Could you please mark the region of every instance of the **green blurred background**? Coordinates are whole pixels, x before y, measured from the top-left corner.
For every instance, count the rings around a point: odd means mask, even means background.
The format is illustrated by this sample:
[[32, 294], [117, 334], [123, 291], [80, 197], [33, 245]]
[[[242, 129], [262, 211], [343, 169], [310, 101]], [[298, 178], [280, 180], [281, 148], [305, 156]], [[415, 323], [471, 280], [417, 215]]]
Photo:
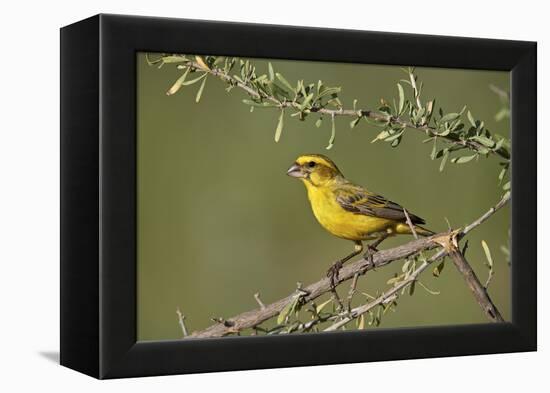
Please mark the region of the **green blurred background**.
[[[353, 243], [333, 237], [320, 227], [311, 212], [304, 185], [284, 174], [296, 157], [304, 153], [324, 153], [334, 160], [347, 178], [401, 204], [426, 219], [428, 228], [438, 231], [447, 229], [445, 217], [456, 227], [469, 223], [497, 202], [501, 193], [497, 178], [500, 168], [495, 157], [460, 165], [448, 163], [444, 172], [439, 173], [439, 161], [430, 161], [431, 144], [421, 144], [424, 134], [408, 130], [400, 146], [394, 150], [386, 143], [370, 143], [380, 129], [362, 122], [351, 131], [348, 118], [336, 118], [337, 136], [333, 150], [325, 151], [330, 133], [330, 121], [316, 129], [314, 116], [302, 122], [287, 115], [281, 141], [275, 144], [273, 138], [278, 116], [277, 110], [256, 108], [253, 114], [241, 101], [246, 95], [237, 88], [227, 94], [221, 81], [209, 76], [200, 104], [194, 103], [198, 84], [182, 88], [174, 97], [164, 94], [182, 72], [170, 64], [158, 69], [147, 64], [144, 54], [137, 54], [138, 84], [138, 340], [178, 339], [182, 336], [175, 309], [181, 308], [191, 332], [212, 325], [210, 317], [228, 317], [258, 307], [252, 295], [260, 291], [263, 302], [269, 303], [293, 292], [298, 281], [308, 284], [323, 277], [330, 263], [352, 251]], [[396, 313], [386, 313], [380, 328], [487, 322], [485, 317], [452, 264], [448, 260], [440, 278], [435, 278], [429, 271], [423, 274], [421, 281], [440, 295], [431, 295], [418, 286], [414, 296], [402, 295]], [[484, 120], [488, 129], [503, 135], [509, 134], [509, 120], [495, 122], [494, 115], [502, 106], [488, 84], [509, 90], [509, 74], [505, 72], [418, 68], [417, 75], [424, 83], [424, 101], [435, 97], [446, 112], [456, 112], [467, 104], [475, 118]], [[342, 86], [341, 100], [347, 108], [356, 97], [361, 108], [377, 108], [382, 97], [389, 101], [397, 95], [396, 82], [405, 76], [399, 67], [334, 63], [270, 60], [275, 68], [293, 84], [300, 78], [309, 83], [322, 79], [327, 86]], [[510, 319], [510, 270], [500, 246], [507, 244], [510, 216], [509, 209], [505, 208], [468, 236], [470, 243], [467, 257], [482, 281], [486, 279], [488, 271], [480, 241], [485, 238], [493, 254], [495, 273], [489, 292], [505, 319]], [[402, 262], [397, 262], [360, 278], [359, 289], [372, 294], [387, 287], [386, 281], [401, 268]], [[387, 240], [382, 249], [412, 240], [408, 235]], [[255, 59], [258, 72], [267, 72], [267, 60]]]

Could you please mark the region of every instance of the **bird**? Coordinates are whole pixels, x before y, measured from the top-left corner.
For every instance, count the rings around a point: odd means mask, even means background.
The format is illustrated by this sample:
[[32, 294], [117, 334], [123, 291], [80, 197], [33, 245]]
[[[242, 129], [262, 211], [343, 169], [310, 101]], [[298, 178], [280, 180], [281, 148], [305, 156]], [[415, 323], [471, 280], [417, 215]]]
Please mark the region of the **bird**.
[[402, 206], [347, 180], [332, 160], [322, 154], [306, 154], [298, 157], [286, 172], [288, 176], [301, 180], [306, 188], [309, 201], [314, 215], [321, 226], [334, 236], [354, 242], [354, 251], [333, 263], [327, 272], [332, 288], [338, 279], [338, 274], [344, 263], [358, 255], [364, 250], [363, 241], [373, 240], [367, 247], [365, 258], [373, 264], [373, 252], [378, 251], [377, 246], [389, 237], [402, 234], [430, 236], [435, 233], [421, 226], [425, 224], [425, 220], [418, 216], [407, 212]]

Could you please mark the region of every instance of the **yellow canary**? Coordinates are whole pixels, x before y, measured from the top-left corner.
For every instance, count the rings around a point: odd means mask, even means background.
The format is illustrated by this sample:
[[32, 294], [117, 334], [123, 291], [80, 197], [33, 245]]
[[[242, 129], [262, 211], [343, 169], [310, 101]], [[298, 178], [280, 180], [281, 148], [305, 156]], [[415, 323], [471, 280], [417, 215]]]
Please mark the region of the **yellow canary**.
[[[368, 246], [367, 258], [372, 261], [372, 252], [387, 237], [399, 234], [412, 234], [411, 227], [408, 223], [404, 208], [398, 204], [348, 181], [333, 162], [327, 156], [312, 154], [300, 156], [287, 171], [287, 175], [299, 179], [304, 183], [313, 212], [319, 223], [330, 233], [341, 238], [354, 241], [355, 245], [355, 251], [349, 255], [335, 262], [329, 270], [327, 274], [331, 279], [332, 286], [338, 278], [338, 271], [346, 261], [361, 253], [363, 249], [362, 240], [376, 240]], [[418, 225], [426, 223], [423, 219], [407, 212], [417, 235], [429, 236], [434, 233]]]

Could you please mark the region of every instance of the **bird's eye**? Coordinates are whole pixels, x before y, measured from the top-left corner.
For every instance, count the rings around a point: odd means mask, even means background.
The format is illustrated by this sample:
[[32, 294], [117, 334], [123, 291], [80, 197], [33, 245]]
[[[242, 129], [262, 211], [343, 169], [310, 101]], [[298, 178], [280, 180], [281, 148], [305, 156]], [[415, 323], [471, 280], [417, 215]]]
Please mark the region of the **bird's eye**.
[[309, 167], [312, 168], [316, 166], [316, 163], [314, 161], [310, 161], [308, 164]]

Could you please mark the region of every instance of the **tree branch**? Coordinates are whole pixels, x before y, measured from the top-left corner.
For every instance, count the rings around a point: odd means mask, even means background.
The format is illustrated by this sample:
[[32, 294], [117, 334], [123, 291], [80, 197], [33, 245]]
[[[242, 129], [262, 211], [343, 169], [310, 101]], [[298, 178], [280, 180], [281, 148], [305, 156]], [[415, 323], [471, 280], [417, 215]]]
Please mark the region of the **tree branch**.
[[499, 311], [490, 298], [485, 287], [481, 283], [462, 253], [457, 248], [453, 248], [448, 254], [452, 260], [457, 269], [461, 273], [469, 288], [473, 294], [475, 299], [488, 318], [494, 322], [503, 322], [504, 320]]
[[[335, 287], [357, 275], [363, 275], [370, 270], [387, 265], [394, 261], [415, 255], [423, 251], [441, 247], [445, 248], [429, 259], [434, 260], [452, 251], [458, 240], [485, 221], [508, 202], [511, 194], [506, 194], [495, 206], [462, 230], [457, 230], [450, 232], [442, 232], [429, 237], [414, 240], [406, 244], [389, 249], [376, 252], [372, 257], [372, 263], [368, 259], [362, 258], [345, 266], [340, 270], [338, 278], [335, 282]], [[288, 304], [297, 300], [306, 303], [315, 299], [331, 290], [330, 279], [326, 277], [288, 296], [263, 307], [243, 313], [211, 326], [201, 331], [195, 332], [188, 337], [195, 338], [218, 337], [239, 332], [246, 329], [255, 327], [267, 320], [279, 314]], [[418, 269], [422, 268], [418, 275], [427, 267], [423, 264], [431, 262], [425, 261]], [[497, 315], [498, 311], [494, 305], [490, 309]], [[484, 308], [487, 300], [492, 304], [485, 291], [486, 298], [484, 302]]]
[[398, 292], [407, 287], [417, 280], [421, 273], [433, 262], [447, 255], [446, 250], [440, 250], [428, 260], [424, 261], [408, 278], [400, 282], [370, 302], [352, 309], [347, 316], [323, 330], [327, 332], [336, 330], [344, 326], [351, 321], [357, 318], [371, 310], [376, 306], [388, 303], [394, 300], [397, 296]]
[[[320, 106], [310, 108], [311, 113], [318, 113], [330, 116], [341, 116], [362, 117], [371, 119], [380, 122], [385, 122], [425, 133], [427, 136], [441, 138], [451, 142], [478, 152], [487, 150], [481, 143], [471, 140], [463, 140], [452, 134], [444, 135], [439, 134], [435, 128], [427, 125], [417, 125], [398, 117], [392, 116], [384, 112], [367, 109], [331, 109]], [[247, 84], [240, 81], [223, 70], [219, 68], [210, 68], [198, 63], [197, 61], [188, 60], [185, 63], [188, 67], [208, 73], [217, 77], [243, 90], [249, 95], [254, 98], [269, 101], [282, 109], [285, 108], [292, 108], [298, 110], [302, 110], [301, 104], [294, 101], [281, 101], [274, 96], [254, 89]], [[504, 159], [509, 160], [511, 155], [504, 149], [490, 151]]]

